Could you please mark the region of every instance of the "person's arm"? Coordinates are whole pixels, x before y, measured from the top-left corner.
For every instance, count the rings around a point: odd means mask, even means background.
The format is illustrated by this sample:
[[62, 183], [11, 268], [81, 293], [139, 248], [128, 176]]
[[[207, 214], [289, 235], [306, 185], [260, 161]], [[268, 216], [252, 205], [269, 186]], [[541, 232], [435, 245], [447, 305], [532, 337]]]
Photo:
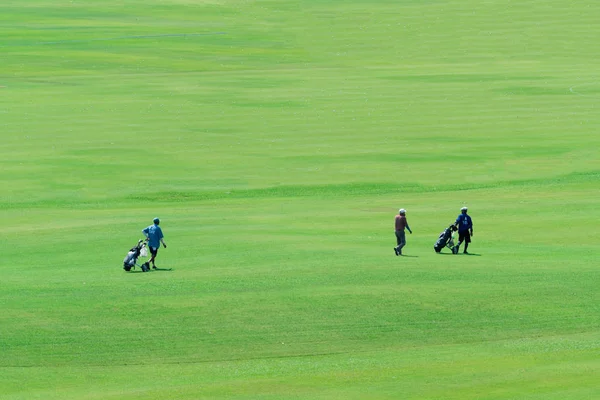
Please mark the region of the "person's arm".
[[164, 236], [162, 230], [163, 229], [158, 228], [159, 241], [162, 243], [164, 248], [166, 248], [167, 247], [164, 241]]
[[411, 235], [412, 233], [412, 231], [409, 226], [407, 222], [406, 224], [406, 228], [410, 233]]
[[146, 228], [142, 230], [143, 233], [146, 239], [147, 242], [149, 239], [149, 233], [148, 228]]

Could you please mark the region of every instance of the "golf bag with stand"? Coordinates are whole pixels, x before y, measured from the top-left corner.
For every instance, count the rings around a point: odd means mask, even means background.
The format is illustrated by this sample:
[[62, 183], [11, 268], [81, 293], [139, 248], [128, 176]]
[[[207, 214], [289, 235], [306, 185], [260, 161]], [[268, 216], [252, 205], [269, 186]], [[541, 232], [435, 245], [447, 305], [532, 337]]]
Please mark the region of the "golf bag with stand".
[[454, 248], [454, 241], [453, 239], [454, 233], [458, 228], [453, 224], [447, 228], [439, 235], [438, 239], [434, 245], [434, 249], [436, 253], [440, 253], [444, 247], [448, 247], [454, 255], [458, 250]]
[[[137, 266], [137, 259], [141, 256], [146, 257], [148, 252], [146, 243], [142, 240], [139, 240], [135, 247], [130, 249], [123, 261], [123, 267], [125, 271], [129, 271]], [[146, 272], [150, 270], [149, 266], [146, 262], [140, 266], [142, 270], [142, 272]]]

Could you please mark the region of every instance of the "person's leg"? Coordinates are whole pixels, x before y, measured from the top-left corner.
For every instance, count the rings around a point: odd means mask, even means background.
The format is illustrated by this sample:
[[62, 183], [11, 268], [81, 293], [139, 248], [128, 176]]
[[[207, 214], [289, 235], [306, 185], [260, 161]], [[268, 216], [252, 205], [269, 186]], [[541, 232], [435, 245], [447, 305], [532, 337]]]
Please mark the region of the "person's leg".
[[463, 253], [468, 254], [467, 249], [470, 242], [470, 235], [471, 234], [467, 233], [465, 235], [465, 244]]
[[397, 241], [397, 245], [398, 246], [394, 247], [395, 255], [398, 256], [399, 254], [399, 246], [401, 242], [399, 232], [397, 231], [395, 231], [396, 241]]
[[151, 259], [150, 257], [149, 263], [151, 263], [154, 269], [156, 269], [155, 262], [156, 257], [158, 252], [158, 248], [150, 247]]
[[456, 251], [454, 252], [458, 253], [461, 245], [465, 239], [464, 233], [460, 233], [459, 231], [459, 239], [457, 245], [455, 247]]
[[399, 240], [398, 247], [398, 254], [401, 255], [402, 255], [402, 248], [406, 245], [405, 232], [403, 231], [399, 231], [398, 234], [398, 242]]

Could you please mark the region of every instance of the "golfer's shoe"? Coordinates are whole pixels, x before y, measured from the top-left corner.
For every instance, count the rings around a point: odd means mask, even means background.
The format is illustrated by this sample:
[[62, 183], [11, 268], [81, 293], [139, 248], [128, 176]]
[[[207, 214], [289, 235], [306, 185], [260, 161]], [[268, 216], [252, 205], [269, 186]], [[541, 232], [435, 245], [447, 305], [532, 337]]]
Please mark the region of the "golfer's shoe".
[[396, 256], [400, 255], [399, 254], [398, 250], [395, 246], [394, 251]]
[[465, 250], [464, 249], [463, 254], [470, 254]]
[[157, 269], [156, 265], [153, 265], [152, 267], [153, 269]]

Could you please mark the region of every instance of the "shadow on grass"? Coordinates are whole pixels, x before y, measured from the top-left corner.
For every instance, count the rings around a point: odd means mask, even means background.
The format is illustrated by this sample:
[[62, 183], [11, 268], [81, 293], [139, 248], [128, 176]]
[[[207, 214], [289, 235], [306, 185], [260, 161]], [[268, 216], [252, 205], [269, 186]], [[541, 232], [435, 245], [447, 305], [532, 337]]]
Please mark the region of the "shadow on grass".
[[[151, 272], [155, 272], [174, 271], [174, 269], [172, 268], [157, 268], [146, 272], [146, 273]], [[125, 272], [132, 273], [145, 273], [141, 270], [133, 270], [129, 271], [125, 271]]]
[[473, 253], [466, 253], [468, 254], [460, 253], [455, 254], [449, 253], [437, 253], [438, 255], [453, 256], [451, 255], [457, 256], [455, 255], [468, 256], [481, 256], [481, 254]]
[[400, 257], [411, 258], [417, 258], [420, 256], [412, 255], [407, 255], [404, 254], [400, 255]]

